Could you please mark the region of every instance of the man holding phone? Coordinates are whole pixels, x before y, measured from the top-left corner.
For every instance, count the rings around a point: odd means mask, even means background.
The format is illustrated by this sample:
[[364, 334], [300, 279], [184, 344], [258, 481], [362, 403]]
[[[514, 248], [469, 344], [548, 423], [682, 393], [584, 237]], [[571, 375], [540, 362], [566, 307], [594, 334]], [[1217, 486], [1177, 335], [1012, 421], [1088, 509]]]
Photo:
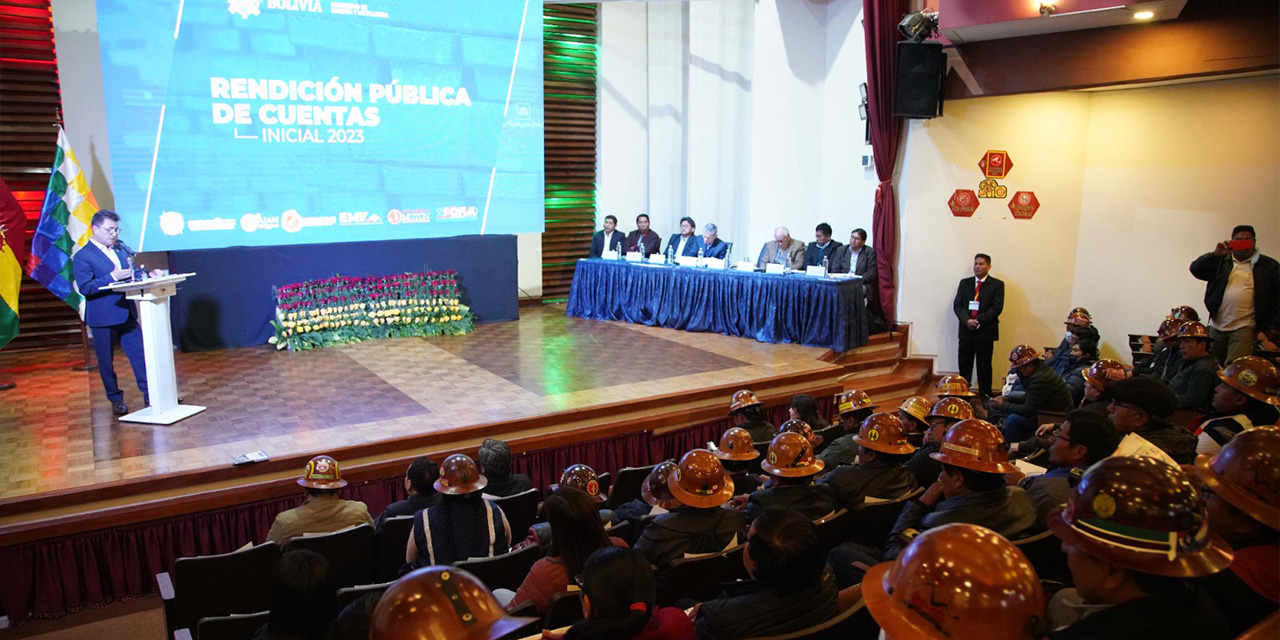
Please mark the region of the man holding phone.
[[1194, 277], [1207, 282], [1204, 300], [1210, 315], [1210, 334], [1213, 339], [1212, 353], [1223, 366], [1240, 357], [1251, 354], [1257, 338], [1280, 333], [1280, 264], [1275, 259], [1261, 254], [1256, 247], [1256, 233], [1251, 225], [1238, 225], [1233, 230], [1231, 240], [1218, 243], [1212, 252], [1204, 254], [1191, 263], [1190, 270]]

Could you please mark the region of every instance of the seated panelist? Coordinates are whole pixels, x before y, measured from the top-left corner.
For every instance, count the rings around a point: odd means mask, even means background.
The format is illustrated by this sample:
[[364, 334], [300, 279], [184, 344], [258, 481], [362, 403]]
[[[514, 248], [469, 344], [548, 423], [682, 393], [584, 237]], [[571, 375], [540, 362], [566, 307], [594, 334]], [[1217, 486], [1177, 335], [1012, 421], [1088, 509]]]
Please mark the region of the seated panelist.
[[804, 261], [806, 266], [821, 266], [824, 259], [828, 259], [829, 264], [835, 252], [843, 246], [840, 242], [832, 240], [832, 229], [828, 223], [819, 223], [815, 229], [815, 242], [809, 244], [805, 252]]
[[614, 251], [622, 248], [627, 236], [617, 229], [617, 217], [608, 214], [604, 219], [603, 230], [595, 233], [592, 238], [590, 253], [591, 258], [600, 258], [606, 250]]
[[695, 234], [696, 224], [690, 216], [680, 218], [680, 232], [671, 236], [664, 252], [672, 257], [689, 256], [696, 256], [698, 236]]
[[698, 250], [702, 251], [704, 257], [708, 258], [725, 259], [728, 252], [728, 244], [717, 237], [718, 229], [716, 225], [708, 222], [704, 227], [703, 232], [697, 240], [693, 255], [696, 255]]
[[804, 270], [805, 244], [791, 237], [788, 228], [780, 226], [774, 230], [774, 240], [765, 244], [755, 266], [759, 269], [765, 269], [767, 264], [776, 263], [793, 270]]
[[661, 240], [657, 233], [653, 232], [650, 228], [650, 220], [647, 214], [642, 213], [636, 216], [637, 229], [626, 236], [625, 252], [629, 253], [641, 250], [646, 256], [659, 253]]

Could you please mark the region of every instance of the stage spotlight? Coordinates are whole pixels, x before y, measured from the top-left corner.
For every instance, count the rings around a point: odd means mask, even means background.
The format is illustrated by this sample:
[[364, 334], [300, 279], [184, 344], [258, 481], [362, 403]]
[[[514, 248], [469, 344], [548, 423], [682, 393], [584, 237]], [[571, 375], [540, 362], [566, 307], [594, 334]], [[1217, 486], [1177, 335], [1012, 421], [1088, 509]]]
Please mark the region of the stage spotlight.
[[927, 39], [938, 35], [938, 11], [927, 8], [922, 11], [904, 16], [898, 26], [900, 33], [911, 42], [922, 42]]
[[1153, 11], [1138, 11], [1133, 14], [1134, 19], [1139, 20], [1148, 20], [1152, 19], [1155, 15]]

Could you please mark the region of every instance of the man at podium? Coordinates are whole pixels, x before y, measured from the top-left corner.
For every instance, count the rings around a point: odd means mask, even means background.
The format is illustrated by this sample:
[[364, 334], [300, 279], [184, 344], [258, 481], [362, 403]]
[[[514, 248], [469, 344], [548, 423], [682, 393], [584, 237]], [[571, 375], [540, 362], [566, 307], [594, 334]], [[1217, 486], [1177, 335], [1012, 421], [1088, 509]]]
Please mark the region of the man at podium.
[[134, 303], [126, 299], [125, 293], [102, 288], [115, 282], [131, 279], [133, 274], [129, 253], [119, 241], [119, 216], [114, 211], [100, 210], [91, 217], [91, 240], [73, 256], [73, 268], [77, 289], [85, 299], [85, 321], [92, 331], [99, 372], [114, 415], [124, 415], [129, 412], [118, 384], [113, 364], [114, 345], [117, 341], [121, 344], [133, 370], [139, 388], [145, 400], [149, 402], [142, 333]]

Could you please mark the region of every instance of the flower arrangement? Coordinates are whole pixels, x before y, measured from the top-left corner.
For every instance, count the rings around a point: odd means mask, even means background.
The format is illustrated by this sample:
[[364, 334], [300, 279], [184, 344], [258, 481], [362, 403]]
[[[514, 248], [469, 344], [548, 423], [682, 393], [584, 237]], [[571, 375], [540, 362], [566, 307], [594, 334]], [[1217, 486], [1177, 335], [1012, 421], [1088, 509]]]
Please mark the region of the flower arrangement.
[[455, 272], [450, 270], [371, 277], [336, 277], [275, 287], [276, 308], [275, 319], [270, 322], [276, 333], [268, 340], [279, 349], [303, 350], [375, 339], [465, 334], [474, 330], [474, 316], [466, 305], [461, 304]]

